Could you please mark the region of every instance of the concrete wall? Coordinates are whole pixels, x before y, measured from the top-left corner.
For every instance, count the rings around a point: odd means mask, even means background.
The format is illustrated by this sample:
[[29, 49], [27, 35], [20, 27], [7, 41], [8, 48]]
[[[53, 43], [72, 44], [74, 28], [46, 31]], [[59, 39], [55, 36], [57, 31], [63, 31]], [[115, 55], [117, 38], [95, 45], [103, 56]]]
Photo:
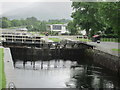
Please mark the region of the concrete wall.
[[119, 76], [120, 76], [120, 57], [115, 56], [101, 51], [93, 49], [93, 50], [90, 49], [86, 50], [87, 55], [91, 58], [93, 58], [89, 60], [94, 60], [92, 61], [110, 70], [111, 71], [113, 71], [111, 73], [115, 74]]

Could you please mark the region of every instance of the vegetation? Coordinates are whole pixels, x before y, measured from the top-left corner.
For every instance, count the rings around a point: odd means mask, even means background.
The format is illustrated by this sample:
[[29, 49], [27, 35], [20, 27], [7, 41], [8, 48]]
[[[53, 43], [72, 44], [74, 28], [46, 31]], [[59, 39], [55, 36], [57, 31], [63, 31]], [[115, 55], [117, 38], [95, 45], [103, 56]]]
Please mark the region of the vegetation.
[[118, 39], [119, 38], [101, 38], [101, 41], [104, 42], [119, 42]]
[[0, 26], [2, 28], [13, 28], [11, 29], [18, 27], [26, 27], [29, 31], [38, 32], [46, 32], [47, 28], [46, 29], [47, 25], [48, 24], [63, 24], [69, 22], [69, 20], [64, 19], [56, 20], [58, 19], [55, 20], [41, 21], [34, 17], [29, 17], [25, 19], [18, 20], [16, 19], [10, 20], [6, 17], [2, 17], [1, 19], [0, 17], [0, 23], [1, 21]]
[[[119, 32], [120, 26], [120, 25], [118, 25], [120, 22], [120, 17], [119, 6], [120, 2], [74, 2], [73, 1], [72, 6], [74, 10], [74, 12], [73, 12], [71, 17], [73, 18], [73, 21], [68, 23], [68, 28], [71, 32], [71, 33], [75, 34], [73, 33], [74, 30], [77, 34], [77, 31], [82, 30], [86, 30], [87, 34], [89, 37], [93, 36], [93, 35], [101, 32], [103, 34], [108, 35], [106, 34], [110, 34], [112, 33], [113, 35], [117, 34], [117, 37]], [[71, 31], [72, 29], [73, 31]]]
[[52, 19], [50, 20], [48, 20], [48, 24], [64, 24], [69, 22], [71, 20], [65, 19], [58, 19], [60, 20], [56, 19], [54, 20]]
[[112, 49], [112, 51], [116, 51], [120, 52], [120, 49]]
[[6, 87], [6, 82], [4, 70], [4, 66], [3, 55], [4, 55], [3, 52], [3, 48], [0, 48], [0, 90], [1, 90], [1, 89]]
[[72, 20], [70, 23], [69, 21], [67, 28], [70, 32], [71, 35], [73, 35], [77, 34], [77, 30], [78, 32], [76, 25]]
[[58, 38], [48, 38], [51, 40], [55, 42], [60, 42], [62, 40]]
[[[80, 30], [85, 30], [87, 34], [87, 35], [90, 39], [93, 35], [97, 34], [101, 34], [102, 36], [106, 36], [106, 38], [120, 38], [120, 24], [119, 26], [120, 20], [120, 15], [119, 8], [120, 2], [72, 2], [73, 11], [74, 11], [71, 16], [73, 19], [72, 21], [65, 19], [61, 19], [51, 20], [53, 19], [46, 21], [41, 21], [34, 17], [29, 17], [25, 19], [17, 20], [18, 19], [10, 20], [6, 17], [4, 17], [0, 18], [0, 27], [3, 28], [18, 27], [22, 26], [27, 28], [29, 31], [38, 32], [46, 32], [47, 30], [46, 26], [48, 25], [46, 24], [61, 24], [68, 23], [67, 29], [70, 31], [70, 35], [74, 35], [78, 34]], [[53, 35], [58, 35], [58, 33], [51, 32], [50, 31], [51, 35], [53, 33]]]

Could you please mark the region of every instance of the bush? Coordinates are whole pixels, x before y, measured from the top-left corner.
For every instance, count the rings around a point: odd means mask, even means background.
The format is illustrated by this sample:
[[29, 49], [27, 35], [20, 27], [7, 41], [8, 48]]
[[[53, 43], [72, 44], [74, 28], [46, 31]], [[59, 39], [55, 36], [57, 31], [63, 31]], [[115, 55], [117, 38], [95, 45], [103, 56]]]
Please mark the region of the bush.
[[118, 35], [116, 34], [105, 34], [100, 36], [103, 38], [118, 38]]

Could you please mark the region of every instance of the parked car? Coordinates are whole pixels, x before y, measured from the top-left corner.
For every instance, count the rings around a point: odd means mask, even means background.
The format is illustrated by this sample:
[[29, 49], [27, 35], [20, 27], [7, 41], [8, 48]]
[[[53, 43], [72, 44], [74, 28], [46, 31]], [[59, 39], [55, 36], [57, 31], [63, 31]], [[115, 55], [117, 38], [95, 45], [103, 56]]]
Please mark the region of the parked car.
[[95, 35], [92, 37], [92, 41], [95, 42], [100, 43], [100, 35]]

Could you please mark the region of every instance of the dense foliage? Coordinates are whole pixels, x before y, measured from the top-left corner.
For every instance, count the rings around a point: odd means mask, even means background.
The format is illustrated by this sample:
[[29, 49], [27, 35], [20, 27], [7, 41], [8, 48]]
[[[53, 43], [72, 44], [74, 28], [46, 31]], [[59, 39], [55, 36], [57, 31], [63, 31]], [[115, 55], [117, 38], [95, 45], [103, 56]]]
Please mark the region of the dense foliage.
[[[81, 30], [85, 29], [87, 33], [88, 36], [91, 36], [99, 32], [102, 32], [104, 34], [111, 34], [116, 35], [120, 29], [120, 24], [119, 26], [120, 20], [120, 2], [73, 2], [72, 5], [74, 12], [73, 11], [71, 18], [72, 16], [73, 20], [72, 24], [75, 28], [76, 27], [76, 30], [78, 30], [77, 28], [79, 27], [81, 27]], [[71, 26], [71, 22], [69, 22], [68, 27], [69, 30], [73, 29], [73, 27]]]
[[51, 20], [53, 19], [46, 21], [41, 21], [34, 17], [29, 17], [25, 19], [16, 20], [18, 19], [9, 20], [7, 17], [3, 17], [1, 18], [0, 19], [0, 27], [3, 28], [9, 28], [13, 27], [11, 28], [16, 27], [25, 27], [30, 31], [45, 32], [46, 31], [46, 27], [48, 27], [45, 25], [50, 24], [63, 24], [69, 22], [69, 20], [65, 19], [61, 19], [57, 20], [59, 19]]

